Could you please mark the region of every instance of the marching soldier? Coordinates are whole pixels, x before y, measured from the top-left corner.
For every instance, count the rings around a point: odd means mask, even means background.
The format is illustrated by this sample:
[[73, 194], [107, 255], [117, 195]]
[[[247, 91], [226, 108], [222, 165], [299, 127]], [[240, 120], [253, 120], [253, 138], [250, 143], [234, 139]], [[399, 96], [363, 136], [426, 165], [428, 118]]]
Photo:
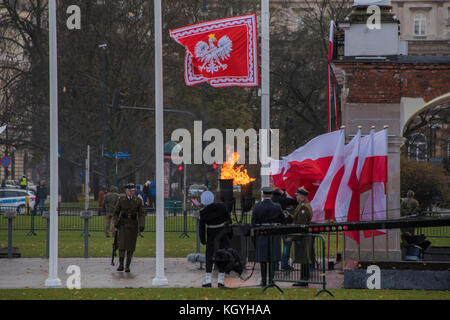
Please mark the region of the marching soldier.
[[[293, 259], [294, 263], [301, 263], [301, 279], [306, 281], [310, 278], [309, 269], [309, 264], [313, 262], [313, 246], [312, 237], [310, 236], [298, 235], [300, 236], [290, 236], [286, 241], [290, 241], [294, 240], [293, 253]], [[308, 192], [305, 188], [299, 187], [296, 193], [296, 197], [298, 204], [293, 214], [293, 224], [309, 224], [312, 218], [312, 209], [307, 198]], [[294, 286], [308, 286], [308, 283], [294, 283]]]
[[123, 271], [124, 267], [125, 251], [127, 256], [125, 272], [130, 272], [130, 264], [135, 250], [138, 233], [144, 231], [145, 221], [145, 213], [142, 200], [134, 195], [135, 190], [135, 186], [132, 182], [125, 186], [126, 195], [119, 197], [114, 213], [114, 216], [117, 222], [115, 226], [118, 230], [119, 264], [117, 271]]
[[113, 221], [112, 225], [115, 226], [117, 222], [114, 217], [114, 212], [119, 198], [118, 189], [118, 188], [114, 185], [110, 187], [110, 191], [107, 193], [103, 202], [103, 213], [104, 211], [106, 216], [105, 219], [105, 233], [106, 237], [110, 237], [109, 232], [110, 234], [111, 220], [113, 220]]

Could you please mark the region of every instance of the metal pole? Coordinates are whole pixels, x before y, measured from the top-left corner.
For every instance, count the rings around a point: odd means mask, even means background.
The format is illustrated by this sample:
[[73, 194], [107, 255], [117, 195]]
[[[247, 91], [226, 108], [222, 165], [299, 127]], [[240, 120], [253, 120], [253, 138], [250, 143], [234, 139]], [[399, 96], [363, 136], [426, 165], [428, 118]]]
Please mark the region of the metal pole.
[[104, 185], [107, 185], [107, 163], [105, 155], [107, 151], [107, 117], [106, 108], [107, 103], [106, 86], [107, 77], [106, 76], [106, 50], [107, 48], [105, 31], [105, 14], [106, 2], [107, 1], [103, 0], [102, 7], [102, 42], [101, 46], [102, 54], [102, 73], [103, 79], [102, 83], [103, 91], [103, 104], [102, 108], [103, 114], [103, 138], [102, 155], [103, 159], [104, 179]]
[[86, 216], [84, 219], [84, 258], [88, 258], [88, 247], [89, 239], [88, 222], [89, 220]]
[[12, 231], [13, 233], [12, 224], [12, 217], [9, 217], [8, 220], [8, 259], [11, 259], [12, 257]]
[[[389, 219], [388, 214], [388, 193], [389, 195], [388, 188], [388, 180], [389, 174], [387, 175], [386, 188], [386, 193], [385, 218], [387, 220]], [[387, 228], [386, 230], [386, 260], [390, 261], [389, 260], [389, 238], [388, 234], [389, 230]], [[389, 126], [385, 124], [384, 128], [386, 131], [386, 145], [387, 143], [386, 149], [388, 152], [388, 138], [387, 134]]]
[[261, 73], [262, 84], [261, 101], [262, 108], [261, 109], [261, 127], [265, 139], [262, 140], [266, 147], [260, 145], [265, 155], [262, 155], [261, 168], [261, 187], [269, 186], [269, 175], [267, 175], [268, 166], [267, 159], [269, 152], [270, 141], [269, 137], [270, 121], [270, 79], [269, 75], [270, 69], [270, 53], [269, 40], [270, 36], [269, 23], [269, 0], [261, 0], [261, 16], [262, 32]]
[[58, 253], [58, 99], [58, 91], [57, 86], [58, 82], [57, 75], [57, 41], [56, 18], [56, 0], [49, 0], [49, 48], [50, 98], [50, 179], [51, 183], [50, 188], [50, 232], [49, 263], [49, 276], [45, 282], [45, 287], [57, 287], [61, 286], [61, 281], [58, 277], [58, 269], [57, 265]]
[[89, 207], [89, 184], [90, 178], [89, 173], [90, 167], [90, 147], [88, 144], [87, 149], [87, 155], [85, 167], [85, 207], [85, 211], [87, 211]]
[[164, 152], [163, 141], [164, 137], [163, 130], [163, 78], [162, 74], [163, 70], [162, 43], [161, 0], [154, 0], [155, 41], [155, 112], [156, 166], [156, 253], [156, 275], [152, 282], [153, 286], [157, 287], [169, 285], [164, 273], [164, 174]]
[[[374, 185], [372, 181], [371, 200], [371, 220], [374, 221]], [[371, 141], [371, 153], [373, 157], [374, 155], [374, 142], [375, 126], [371, 126], [371, 133], [370, 131], [371, 137], [370, 136]], [[374, 231], [373, 229], [371, 233], [372, 239], [372, 259], [374, 262], [375, 258], [375, 240]]]

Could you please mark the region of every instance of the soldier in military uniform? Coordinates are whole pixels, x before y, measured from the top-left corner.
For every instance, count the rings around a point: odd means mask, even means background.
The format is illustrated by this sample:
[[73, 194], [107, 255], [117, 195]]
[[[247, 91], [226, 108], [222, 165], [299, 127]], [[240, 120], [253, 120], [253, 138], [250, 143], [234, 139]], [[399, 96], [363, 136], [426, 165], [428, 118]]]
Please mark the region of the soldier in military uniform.
[[[232, 223], [231, 218], [223, 202], [214, 203], [214, 194], [209, 191], [204, 191], [201, 195], [201, 202], [205, 207], [200, 211], [199, 234], [201, 243], [206, 246], [206, 252], [205, 256], [206, 260], [206, 267], [205, 280], [201, 287], [211, 287], [211, 279], [214, 257], [216, 249], [225, 249], [230, 247], [229, 239], [228, 235], [224, 235], [221, 239], [217, 239], [217, 237], [222, 231], [225, 226]], [[224, 288], [225, 286], [224, 282], [225, 274], [222, 266], [217, 266], [219, 270], [218, 277], [218, 288]], [[215, 247], [216, 241], [218, 241], [218, 247]]]
[[[313, 262], [313, 240], [311, 236], [297, 235], [291, 235], [286, 241], [290, 241], [294, 240], [293, 251], [293, 263], [301, 263], [301, 280], [307, 281], [310, 277], [309, 268], [309, 264]], [[307, 198], [308, 192], [305, 188], [299, 187], [296, 193], [296, 197], [298, 204], [293, 213], [292, 219], [294, 224], [309, 224], [312, 218], [312, 209]], [[308, 286], [308, 284], [303, 282], [294, 283], [294, 286]]]
[[[404, 217], [418, 214], [419, 212], [419, 202], [415, 199], [414, 198], [415, 193], [411, 190], [410, 189], [407, 193], [407, 199], [403, 200], [401, 204], [401, 216]], [[414, 228], [401, 228], [401, 232], [404, 233], [409, 233], [410, 235], [414, 235]]]
[[142, 200], [134, 195], [135, 190], [135, 186], [132, 182], [125, 186], [126, 195], [119, 197], [114, 213], [114, 216], [117, 222], [115, 226], [118, 230], [119, 263], [118, 271], [123, 271], [124, 267], [125, 251], [127, 256], [125, 272], [130, 272], [130, 264], [135, 250], [138, 233], [144, 231], [145, 221], [145, 213]]
[[[262, 235], [256, 237], [255, 247], [256, 253], [255, 261], [260, 262], [261, 272], [261, 281], [259, 285], [266, 286], [267, 282], [267, 267], [269, 262], [272, 262], [274, 267], [276, 262], [281, 260], [281, 241], [280, 236], [260, 236]], [[275, 203], [271, 200], [272, 192], [272, 188], [268, 187], [264, 187], [262, 190], [262, 201], [256, 204], [252, 213], [252, 225], [271, 223], [285, 223], [285, 217], [282, 211], [282, 209], [279, 203]]]
[[110, 234], [111, 220], [113, 221], [112, 225], [115, 226], [117, 222], [114, 217], [114, 213], [117, 203], [119, 196], [118, 192], [118, 188], [115, 186], [111, 186], [109, 192], [107, 193], [103, 202], [103, 213], [104, 211], [106, 216], [105, 219], [105, 233], [106, 237], [110, 237], [109, 232]]

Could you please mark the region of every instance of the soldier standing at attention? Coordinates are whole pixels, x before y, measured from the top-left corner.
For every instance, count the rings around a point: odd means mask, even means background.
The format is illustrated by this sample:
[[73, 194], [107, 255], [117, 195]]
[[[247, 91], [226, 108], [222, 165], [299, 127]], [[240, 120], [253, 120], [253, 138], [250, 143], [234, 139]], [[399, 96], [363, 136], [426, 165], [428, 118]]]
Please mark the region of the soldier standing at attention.
[[[313, 248], [313, 240], [311, 236], [297, 235], [291, 235], [286, 241], [296, 240], [294, 242], [293, 259], [294, 263], [301, 263], [301, 280], [306, 281], [310, 278], [309, 266], [313, 261], [313, 257], [314, 253]], [[312, 218], [312, 209], [307, 198], [308, 192], [305, 188], [299, 187], [296, 193], [296, 197], [298, 204], [293, 214], [293, 224], [309, 224]], [[293, 284], [293, 286], [308, 286], [307, 282], [298, 282]]]
[[[275, 236], [257, 235], [255, 244], [256, 254], [255, 260], [260, 263], [261, 271], [261, 279], [260, 286], [267, 286], [268, 269], [267, 268], [269, 263], [275, 264], [276, 262], [281, 260], [281, 249], [280, 236]], [[262, 193], [262, 201], [254, 206], [251, 223], [253, 225], [271, 223], [285, 223], [285, 217], [283, 214], [281, 206], [277, 203], [275, 203], [271, 200], [272, 192], [272, 188], [268, 187], [264, 187], [261, 189]]]
[[117, 187], [113, 185], [113, 186], [110, 187], [110, 191], [107, 193], [103, 202], [103, 211], [106, 215], [105, 220], [105, 233], [106, 237], [110, 237], [111, 220], [114, 220], [113, 221], [112, 225], [115, 226], [117, 222], [114, 217], [114, 211], [116, 207], [119, 196]]
[[[214, 261], [215, 250], [228, 248], [230, 245], [228, 235], [224, 235], [221, 239], [217, 239], [219, 247], [215, 248], [216, 239], [226, 225], [231, 225], [232, 223], [230, 216], [224, 204], [222, 203], [214, 203], [214, 194], [210, 191], [204, 191], [201, 195], [201, 203], [205, 206], [200, 210], [199, 233], [201, 243], [206, 246], [205, 259], [206, 257], [206, 267], [205, 280], [201, 287], [211, 287], [211, 277]], [[219, 271], [218, 276], [218, 288], [224, 288], [225, 286], [224, 282], [225, 276], [224, 270], [219, 265], [217, 267]]]
[[114, 216], [117, 222], [115, 226], [118, 230], [119, 263], [118, 271], [123, 271], [124, 267], [125, 251], [127, 256], [125, 272], [130, 272], [130, 266], [133, 254], [135, 250], [138, 233], [144, 231], [145, 221], [145, 213], [142, 200], [134, 195], [135, 190], [135, 186], [132, 182], [125, 186], [126, 195], [119, 197], [114, 213]]

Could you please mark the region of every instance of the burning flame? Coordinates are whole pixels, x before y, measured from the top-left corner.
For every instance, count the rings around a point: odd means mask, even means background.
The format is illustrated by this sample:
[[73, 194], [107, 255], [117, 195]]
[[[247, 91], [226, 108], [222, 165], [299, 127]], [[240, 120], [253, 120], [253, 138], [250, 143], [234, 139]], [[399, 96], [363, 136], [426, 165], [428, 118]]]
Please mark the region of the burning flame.
[[235, 166], [239, 158], [239, 154], [235, 151], [221, 167], [221, 174], [220, 179], [233, 179], [233, 185], [244, 185], [256, 180], [257, 179], [249, 177], [247, 173], [247, 169], [243, 169], [243, 165], [236, 167]]

